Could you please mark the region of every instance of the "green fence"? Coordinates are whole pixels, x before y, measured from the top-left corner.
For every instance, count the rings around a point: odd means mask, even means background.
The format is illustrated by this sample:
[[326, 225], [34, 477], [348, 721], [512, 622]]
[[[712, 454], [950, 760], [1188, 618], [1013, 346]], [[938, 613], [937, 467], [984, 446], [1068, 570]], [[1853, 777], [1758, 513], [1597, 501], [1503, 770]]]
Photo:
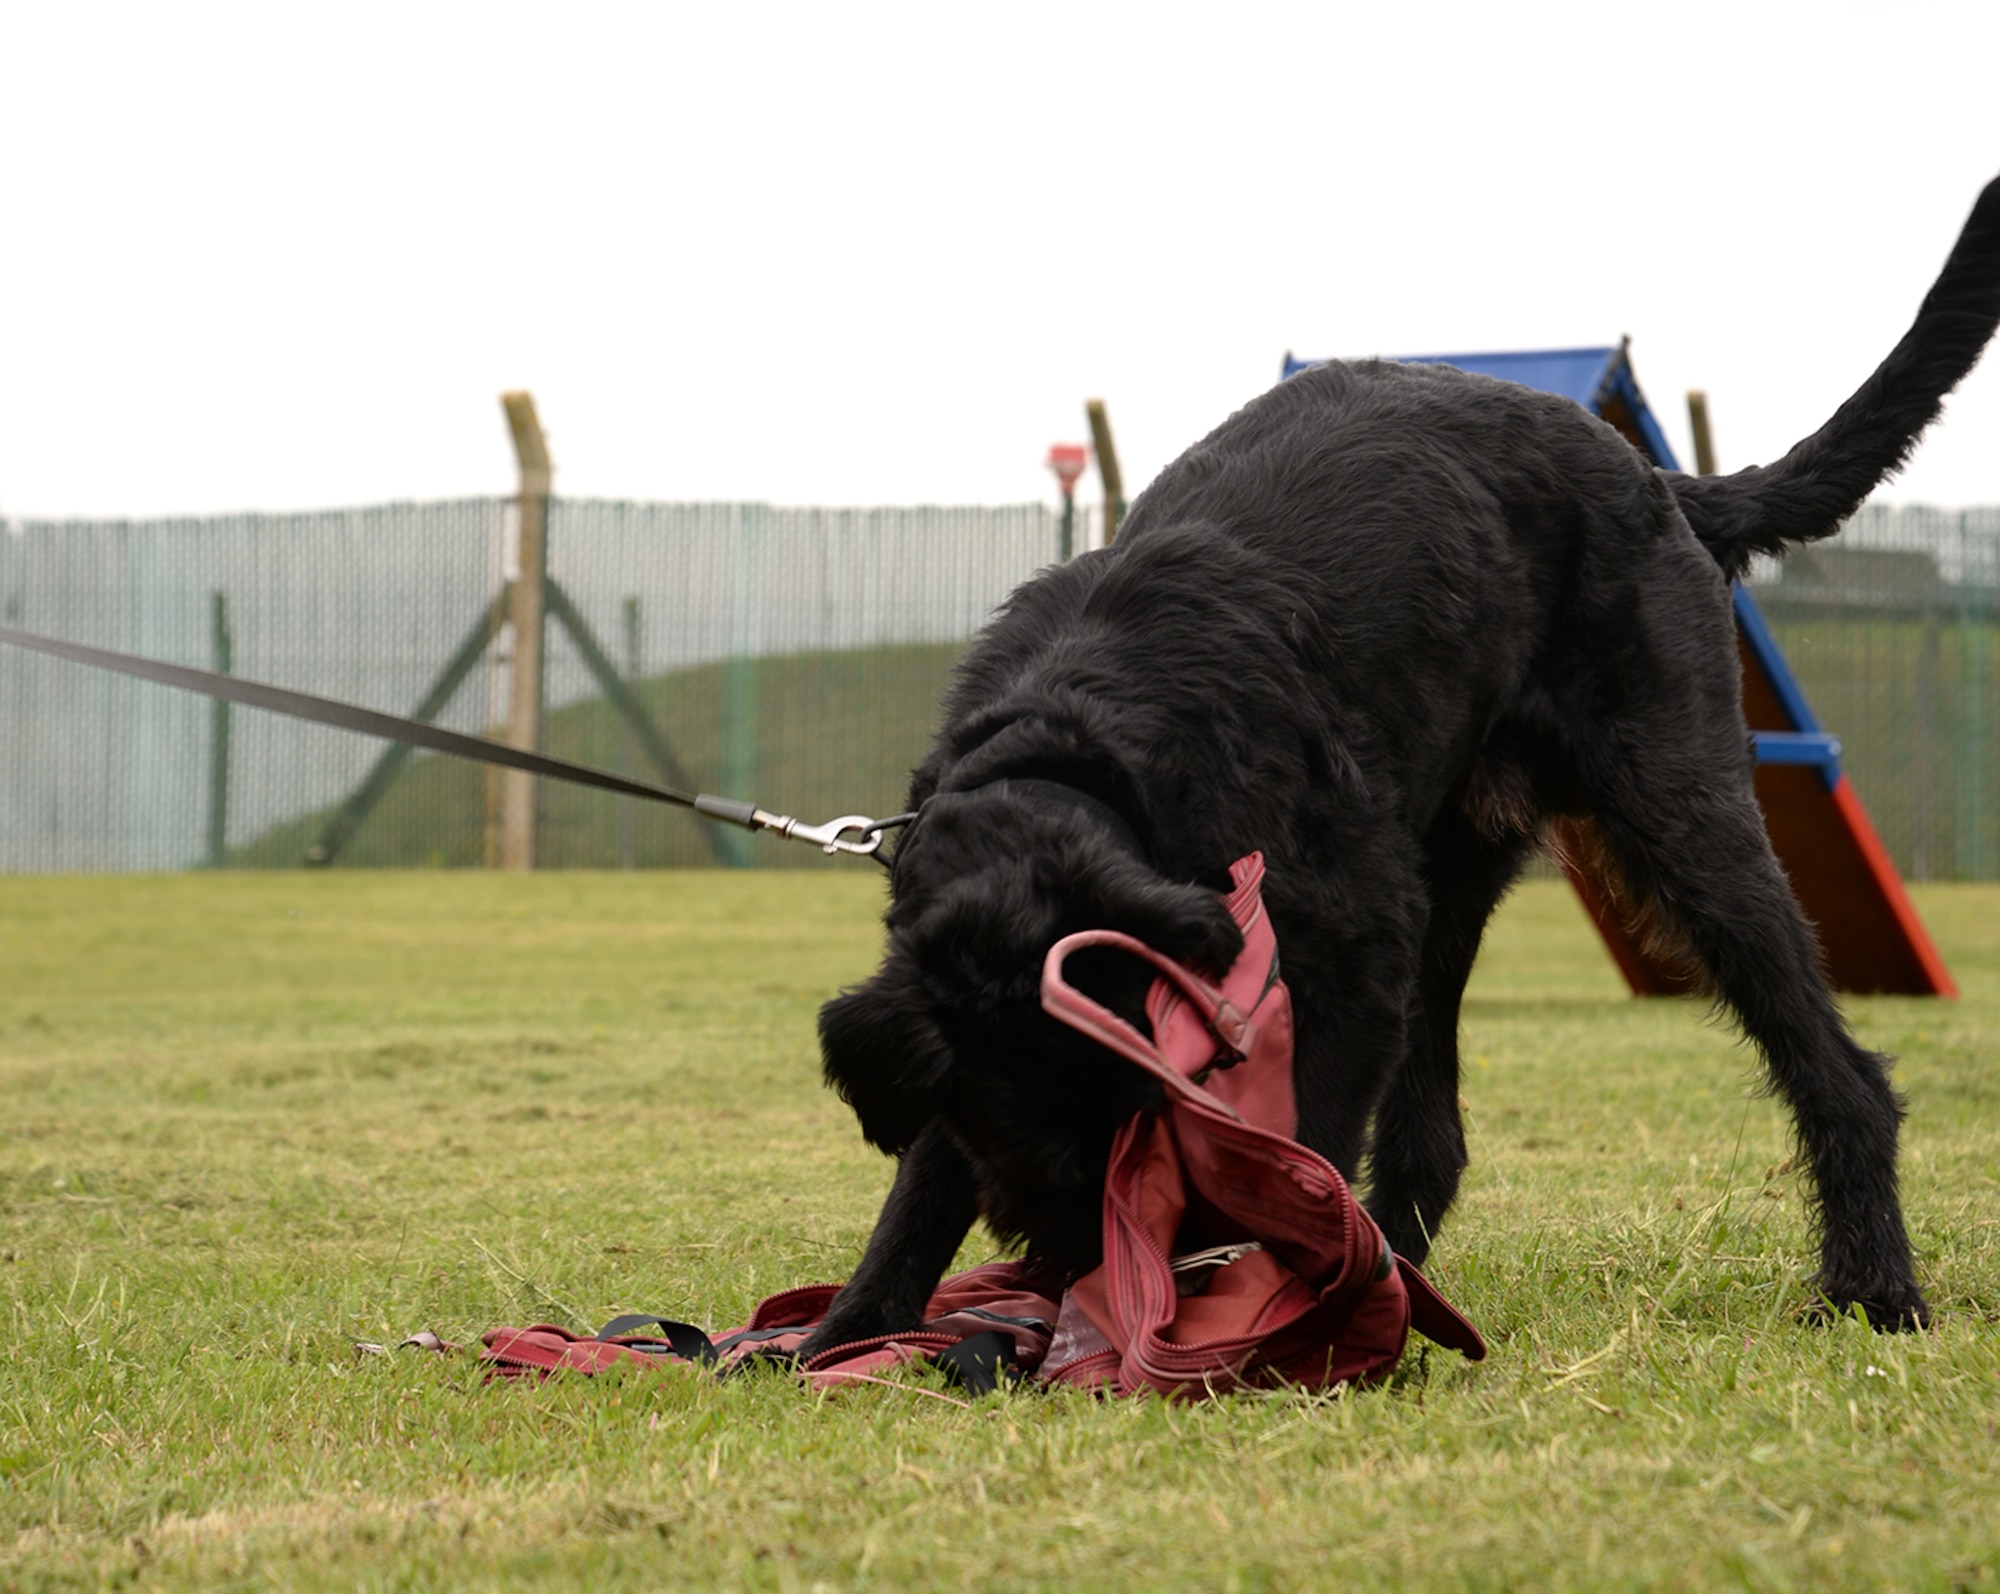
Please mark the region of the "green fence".
[[[572, 617], [548, 626], [544, 742], [549, 752], [653, 778], [660, 774], [615, 713], [577, 638], [628, 683], [691, 783], [811, 819], [858, 811], [894, 812], [929, 736], [949, 663], [1008, 592], [1057, 554], [1060, 520], [1044, 505], [837, 510], [556, 500], [549, 508], [549, 572]], [[205, 667], [407, 714], [433, 696], [437, 723], [476, 733], [506, 722], [506, 635], [486, 636], [510, 540], [511, 499], [134, 523], [32, 522], [0, 530], [0, 615], [19, 628]], [[0, 871], [123, 871], [301, 864], [323, 844], [344, 802], [363, 786], [384, 744], [136, 682], [11, 649], [0, 649]], [[543, 783], [537, 852], [543, 866], [833, 865], [810, 849], [720, 829], [680, 811]], [[416, 757], [334, 856], [344, 865], [477, 865], [487, 858], [488, 776], [457, 760]], [[441, 684], [447, 663], [464, 652], [471, 667]]]
[[[544, 743], [551, 753], [642, 775], [659, 774], [574, 640], [578, 628], [643, 705], [647, 718], [695, 785], [807, 818], [894, 810], [927, 743], [949, 664], [1008, 591], [1057, 554], [1059, 518], [1043, 506], [837, 510], [556, 500], [549, 516], [549, 571], [577, 622], [549, 626]], [[477, 500], [332, 512], [129, 523], [29, 523], [0, 530], [0, 613], [9, 625], [235, 673], [407, 714], [424, 702], [454, 654], [469, 647], [469, 666], [436, 706], [439, 723], [477, 733], [505, 721], [504, 640], [482, 630], [504, 578], [511, 501]], [[299, 866], [333, 835], [338, 866], [476, 866], [488, 858], [489, 779], [479, 767], [417, 756], [344, 840], [334, 821], [382, 753], [382, 744], [77, 667], [0, 648], [0, 872]], [[1838, 539], [1752, 573], [1751, 586], [1898, 864], [1914, 878], [2000, 878], [2000, 512], [1869, 508]], [[544, 783], [536, 855], [546, 867], [867, 866], [700, 823], [685, 813]]]

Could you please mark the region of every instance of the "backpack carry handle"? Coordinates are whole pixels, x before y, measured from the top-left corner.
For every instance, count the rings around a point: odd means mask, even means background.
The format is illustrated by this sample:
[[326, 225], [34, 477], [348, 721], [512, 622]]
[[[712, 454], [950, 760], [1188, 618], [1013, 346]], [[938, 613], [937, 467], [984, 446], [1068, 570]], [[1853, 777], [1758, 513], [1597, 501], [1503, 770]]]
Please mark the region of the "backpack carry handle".
[[1255, 1038], [1255, 1023], [1234, 1002], [1182, 965], [1133, 936], [1114, 930], [1086, 930], [1064, 937], [1052, 946], [1045, 960], [1041, 985], [1042, 1006], [1050, 1015], [1150, 1071], [1182, 1091], [1210, 1099], [1162, 1055], [1158, 1047], [1129, 1022], [1067, 983], [1062, 970], [1067, 957], [1088, 947], [1109, 947], [1128, 952], [1151, 964], [1169, 982], [1174, 985], [1205, 1022], [1219, 1044], [1240, 1056], [1247, 1055]]

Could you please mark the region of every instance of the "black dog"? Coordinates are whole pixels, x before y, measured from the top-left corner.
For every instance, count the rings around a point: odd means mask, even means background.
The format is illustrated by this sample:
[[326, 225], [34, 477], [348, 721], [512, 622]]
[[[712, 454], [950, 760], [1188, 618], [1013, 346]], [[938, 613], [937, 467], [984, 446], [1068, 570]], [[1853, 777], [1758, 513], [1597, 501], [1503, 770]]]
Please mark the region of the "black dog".
[[[976, 1215], [1062, 1277], [1095, 1264], [1107, 1147], [1118, 1123], [1153, 1100], [1142, 1073], [1044, 1016], [1036, 993], [1045, 950], [1064, 933], [1119, 928], [1210, 972], [1228, 967], [1241, 942], [1215, 894], [1232, 859], [1258, 848], [1268, 856], [1267, 900], [1296, 1006], [1299, 1137], [1351, 1177], [1367, 1153], [1369, 1209], [1398, 1253], [1421, 1262], [1454, 1196], [1467, 1158], [1457, 1102], [1459, 1000], [1489, 915], [1557, 816], [1592, 818], [1627, 891], [1677, 932], [1761, 1051], [1773, 1087], [1791, 1106], [1819, 1194], [1822, 1299], [1889, 1329], [1928, 1321], [1899, 1207], [1896, 1162], [1901, 1107], [1881, 1059], [1846, 1033], [1755, 802], [1727, 582], [1755, 555], [1830, 534], [1904, 458], [2000, 321], [2000, 180], [1988, 186], [1908, 335], [1828, 424], [1773, 465], [1705, 479], [1660, 471], [1571, 401], [1445, 368], [1376, 363], [1317, 367], [1259, 397], [1170, 466], [1136, 503], [1115, 547], [1045, 572], [1019, 589], [958, 667], [937, 746], [913, 777], [914, 821], [895, 860], [884, 967], [821, 1012], [825, 1071], [875, 1145], [901, 1158], [893, 1189], [859, 1269], [805, 1350], [911, 1326]], [[1115, 957], [1091, 973], [1103, 997], [1133, 1014], [1146, 980]]]

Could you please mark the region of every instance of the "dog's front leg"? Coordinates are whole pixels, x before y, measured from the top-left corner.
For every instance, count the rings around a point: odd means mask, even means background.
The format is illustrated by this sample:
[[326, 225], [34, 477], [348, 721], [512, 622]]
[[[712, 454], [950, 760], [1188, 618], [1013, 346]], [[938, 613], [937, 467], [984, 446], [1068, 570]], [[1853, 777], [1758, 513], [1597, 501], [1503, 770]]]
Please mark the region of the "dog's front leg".
[[802, 1360], [828, 1347], [914, 1327], [977, 1214], [972, 1172], [942, 1124], [934, 1120], [902, 1156], [889, 1196], [854, 1275], [836, 1297], [825, 1319], [796, 1352]]

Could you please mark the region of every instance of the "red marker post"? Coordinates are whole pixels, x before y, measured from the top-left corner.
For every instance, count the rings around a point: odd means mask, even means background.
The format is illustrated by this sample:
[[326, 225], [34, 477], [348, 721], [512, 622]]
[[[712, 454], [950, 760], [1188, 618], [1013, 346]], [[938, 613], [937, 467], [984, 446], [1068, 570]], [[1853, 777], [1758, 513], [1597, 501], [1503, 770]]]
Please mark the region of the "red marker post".
[[1051, 446], [1046, 464], [1056, 474], [1063, 497], [1064, 505], [1060, 538], [1060, 561], [1069, 562], [1073, 552], [1074, 512], [1074, 491], [1088, 463], [1088, 450], [1085, 445], [1057, 443]]

